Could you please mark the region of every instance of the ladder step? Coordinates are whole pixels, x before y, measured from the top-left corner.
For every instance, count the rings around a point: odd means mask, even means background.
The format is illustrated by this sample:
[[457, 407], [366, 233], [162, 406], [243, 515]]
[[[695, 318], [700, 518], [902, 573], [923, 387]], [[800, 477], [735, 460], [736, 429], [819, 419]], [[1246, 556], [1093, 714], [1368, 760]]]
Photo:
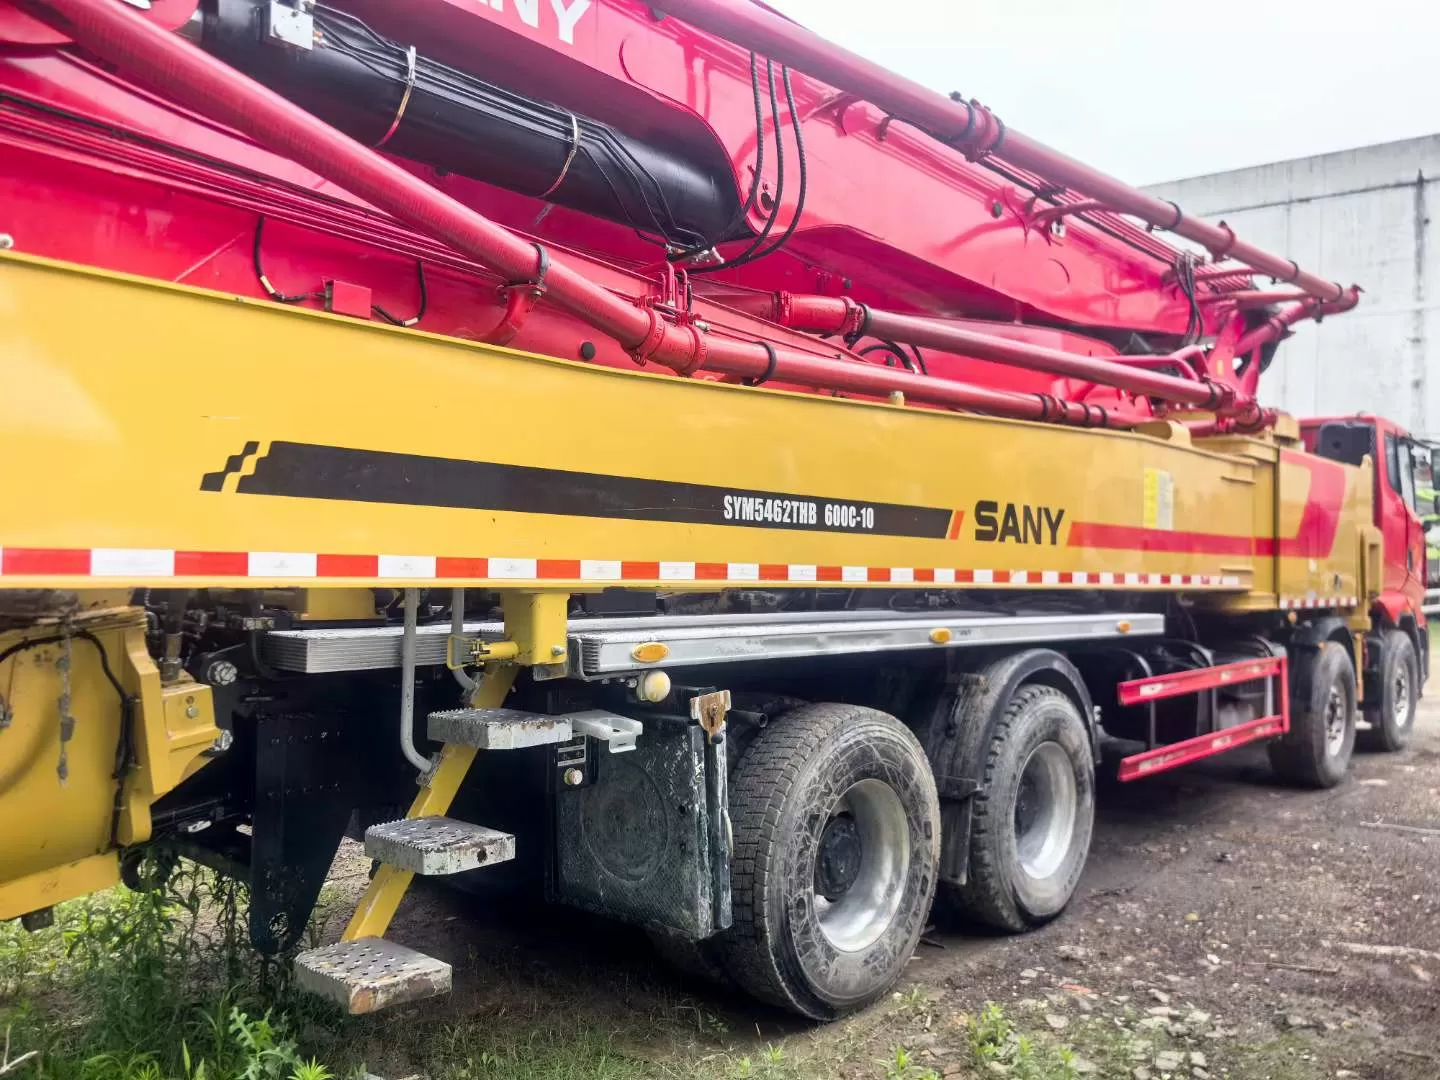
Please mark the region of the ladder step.
[[568, 717], [541, 714], [505, 708], [477, 709], [466, 708], [430, 713], [428, 719], [428, 736], [434, 741], [489, 750], [518, 749], [533, 746], [567, 742], [572, 738], [572, 726]]
[[449, 964], [382, 938], [364, 938], [352, 941], [345, 941], [302, 952], [295, 958], [295, 971], [298, 984], [303, 989], [336, 1002], [353, 1015], [371, 1013], [391, 1006], [445, 994], [451, 990], [452, 970]]
[[511, 834], [442, 816], [432, 816], [399, 820], [372, 826], [366, 830], [364, 846], [367, 856], [400, 869], [428, 876], [452, 874], [514, 859], [516, 849], [515, 837]]

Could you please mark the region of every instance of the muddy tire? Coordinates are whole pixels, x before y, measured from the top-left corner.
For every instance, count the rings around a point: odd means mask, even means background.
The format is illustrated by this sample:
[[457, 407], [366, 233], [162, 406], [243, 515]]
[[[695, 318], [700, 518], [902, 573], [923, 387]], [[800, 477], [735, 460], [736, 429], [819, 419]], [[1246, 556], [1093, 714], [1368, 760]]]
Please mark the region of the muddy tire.
[[933, 776], [919, 742], [896, 718], [869, 708], [834, 703], [799, 707], [760, 731], [739, 762], [729, 784], [734, 837], [732, 884], [734, 926], [719, 937], [724, 968], [737, 985], [754, 996], [811, 1018], [828, 1020], [873, 1002], [893, 985], [911, 956], [925, 925], [934, 892], [938, 859], [939, 808]]
[[1420, 679], [1418, 656], [1410, 636], [1401, 630], [1391, 629], [1382, 637], [1378, 703], [1365, 705], [1363, 714], [1371, 729], [1357, 733], [1357, 747], [1369, 751], [1394, 752], [1404, 749], [1410, 742], [1418, 703]]
[[1017, 690], [998, 723], [987, 751], [982, 788], [974, 797], [967, 882], [953, 889], [952, 899], [963, 914], [998, 929], [1017, 933], [1051, 920], [1065, 908], [1076, 890], [1088, 853], [1093, 829], [1095, 784], [1094, 764], [1085, 724], [1072, 699], [1053, 687], [1032, 684]]
[[1333, 640], [1319, 643], [1317, 652], [1296, 662], [1296, 675], [1291, 686], [1291, 729], [1288, 734], [1268, 744], [1268, 753], [1273, 770], [1280, 779], [1296, 785], [1314, 788], [1332, 788], [1345, 778], [1356, 741], [1356, 684], [1354, 668], [1346, 648]]

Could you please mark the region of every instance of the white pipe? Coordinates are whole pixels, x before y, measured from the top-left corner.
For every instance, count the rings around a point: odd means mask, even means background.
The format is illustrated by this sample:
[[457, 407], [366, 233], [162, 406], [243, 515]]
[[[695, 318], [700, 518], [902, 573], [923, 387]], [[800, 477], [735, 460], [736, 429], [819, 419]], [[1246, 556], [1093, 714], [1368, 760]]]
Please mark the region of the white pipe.
[[418, 588], [406, 588], [404, 592], [404, 625], [402, 641], [402, 671], [400, 737], [401, 748], [407, 759], [422, 773], [430, 769], [431, 761], [417, 750], [414, 740], [414, 717], [416, 662], [416, 636], [418, 617]]

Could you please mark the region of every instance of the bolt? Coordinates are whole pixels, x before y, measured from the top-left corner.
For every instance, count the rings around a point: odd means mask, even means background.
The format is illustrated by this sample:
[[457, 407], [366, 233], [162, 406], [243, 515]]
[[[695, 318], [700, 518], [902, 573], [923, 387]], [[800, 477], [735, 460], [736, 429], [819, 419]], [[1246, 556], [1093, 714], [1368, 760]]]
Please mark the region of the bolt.
[[13, 248], [15, 244], [14, 238], [11, 234], [5, 233], [0, 233], [0, 250], [9, 250]]
[[228, 751], [233, 744], [234, 740], [233, 732], [227, 729], [221, 729], [212, 744], [212, 749], [214, 752], [221, 753]]
[[565, 645], [557, 644], [551, 646], [551, 655], [554, 657], [561, 657], [565, 655], [566, 650]]
[[991, 209], [992, 217], [999, 218], [1003, 215], [1004, 211], [1003, 204], [997, 200], [992, 203]]
[[238, 669], [235, 664], [227, 660], [215, 660], [206, 668], [205, 681], [214, 686], [228, 686], [234, 683], [238, 677]]
[[185, 714], [187, 718], [194, 719], [198, 717], [199, 713], [199, 709], [195, 702], [193, 695], [186, 698], [186, 705]]
[[581, 785], [585, 780], [584, 772], [578, 768], [568, 768], [563, 775], [563, 781], [565, 785], [573, 787]]

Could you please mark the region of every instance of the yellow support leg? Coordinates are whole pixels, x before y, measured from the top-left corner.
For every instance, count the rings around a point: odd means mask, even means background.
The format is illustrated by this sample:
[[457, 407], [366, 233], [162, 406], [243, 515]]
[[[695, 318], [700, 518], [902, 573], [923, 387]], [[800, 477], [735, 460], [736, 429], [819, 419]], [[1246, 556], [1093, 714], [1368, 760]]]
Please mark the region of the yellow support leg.
[[[382, 864], [361, 899], [342, 937], [344, 941], [383, 936], [395, 914], [412, 880], [413, 873]], [[420, 791], [407, 813], [408, 818], [443, 815], [449, 809], [477, 753], [475, 748], [446, 744], [428, 782]], [[497, 708], [503, 705], [516, 676], [517, 668], [509, 663], [488, 667], [473, 699], [474, 708]]]

